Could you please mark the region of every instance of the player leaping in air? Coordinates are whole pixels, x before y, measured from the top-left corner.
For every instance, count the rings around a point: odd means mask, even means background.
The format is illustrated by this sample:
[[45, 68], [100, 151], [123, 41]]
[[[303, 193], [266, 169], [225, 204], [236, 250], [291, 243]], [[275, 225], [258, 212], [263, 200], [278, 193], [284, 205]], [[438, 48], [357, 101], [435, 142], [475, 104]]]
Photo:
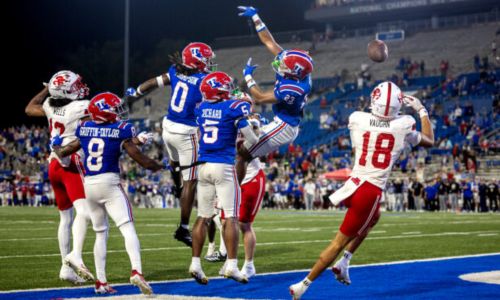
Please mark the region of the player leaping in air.
[[230, 99], [233, 88], [233, 79], [224, 72], [214, 72], [205, 77], [202, 82], [200, 88], [204, 100], [200, 105], [196, 113], [200, 131], [200, 154], [199, 159], [202, 163], [199, 169], [199, 178], [197, 190], [198, 200], [198, 217], [193, 228], [193, 239], [192, 260], [189, 270], [192, 277], [200, 284], [207, 284], [208, 280], [201, 267], [200, 257], [205, 239], [207, 228], [206, 224], [214, 215], [216, 195], [225, 214], [223, 225], [223, 236], [227, 251], [226, 266], [224, 270], [224, 276], [242, 283], [249, 281], [239, 270], [237, 264], [237, 254], [239, 238], [238, 223], [238, 214], [241, 198], [241, 192], [235, 169], [236, 141], [239, 131], [244, 137], [244, 144], [249, 147], [259, 140], [247, 118], [250, 112], [250, 103], [246, 101]]
[[[344, 219], [335, 237], [327, 248], [323, 250], [319, 258], [308, 275], [300, 282], [290, 286], [289, 290], [294, 299], [300, 299], [312, 282], [327, 268], [333, 263], [341, 251], [345, 249], [343, 258], [336, 263], [332, 270], [339, 282], [350, 284], [348, 269], [349, 261], [353, 253], [363, 241], [369, 232], [376, 224], [380, 216], [379, 208], [382, 194], [393, 165], [406, 145], [430, 147], [434, 145], [434, 135], [428, 113], [425, 108], [417, 98], [411, 96], [403, 95], [399, 88], [392, 82], [384, 82], [375, 87], [371, 94], [371, 113], [355, 112], [350, 115], [348, 126], [353, 147], [355, 151], [355, 165], [352, 171], [350, 179], [329, 198], [335, 206], [342, 202], [348, 209]], [[422, 126], [422, 132], [416, 131], [416, 120], [410, 115], [398, 115], [403, 102], [419, 114]]]
[[[95, 280], [84, 264], [82, 258], [82, 250], [88, 223], [88, 216], [85, 205], [85, 196], [83, 184], [83, 168], [78, 152], [64, 159], [57, 159], [52, 152], [49, 158], [49, 179], [54, 191], [56, 203], [60, 216], [60, 221], [58, 229], [58, 241], [63, 263], [60, 272], [60, 278], [76, 284], [81, 284], [88, 280]], [[77, 126], [81, 119], [88, 116], [87, 108], [90, 102], [84, 99], [90, 93], [87, 85], [82, 82], [82, 78], [73, 72], [65, 70], [55, 73], [46, 86], [30, 101], [25, 110], [27, 115], [35, 117], [47, 117], [51, 139], [59, 135], [63, 140], [63, 145], [68, 144], [76, 139], [75, 134]], [[70, 253], [71, 234], [73, 238], [73, 248]], [[73, 206], [77, 212], [73, 221]]]
[[112, 218], [125, 240], [125, 247], [133, 268], [129, 279], [132, 284], [138, 286], [143, 294], [152, 294], [152, 289], [143, 277], [139, 242], [136, 231], [130, 203], [120, 183], [120, 174], [119, 161], [123, 148], [129, 156], [143, 167], [153, 171], [164, 169], [163, 165], [142, 154], [136, 145], [148, 143], [152, 139], [152, 135], [145, 133], [141, 133], [136, 137], [134, 126], [126, 122], [124, 116], [128, 112], [124, 103], [119, 97], [111, 93], [100, 93], [91, 100], [89, 107], [92, 121], [84, 121], [78, 128], [76, 132], [77, 139], [62, 148], [56, 150], [58, 157], [64, 157], [82, 148], [85, 155], [85, 181], [84, 185], [87, 198], [87, 204], [90, 216], [96, 236], [94, 248], [94, 255], [97, 280], [95, 284], [95, 293], [100, 294], [111, 294], [117, 292], [107, 282], [105, 273], [108, 231], [108, 215]]
[[180, 57], [172, 56], [172, 65], [168, 72], [151, 79], [138, 86], [137, 90], [130, 88], [126, 94], [135, 97], [139, 97], [155, 89], [169, 84], [172, 90], [172, 94], [167, 114], [163, 121], [163, 139], [170, 159], [172, 176], [177, 191], [181, 191], [181, 174], [182, 176], [182, 191], [180, 196], [181, 208], [181, 222], [174, 235], [176, 239], [191, 247], [192, 239], [189, 230], [189, 222], [194, 200], [197, 175], [196, 164], [198, 156], [198, 147], [197, 126], [194, 111], [197, 105], [203, 100], [199, 89], [201, 81], [214, 67], [213, 60], [216, 56], [209, 45], [199, 42], [195, 42], [187, 45], [183, 50]]
[[[273, 104], [272, 108], [275, 115], [274, 121], [262, 128], [262, 134], [259, 141], [249, 149], [241, 148], [240, 152], [249, 162], [252, 158], [263, 156], [283, 146], [293, 142], [299, 133], [299, 125], [307, 99], [307, 95], [311, 92], [311, 73], [313, 69], [313, 60], [306, 51], [295, 49], [284, 50], [275, 40], [257, 13], [257, 9], [252, 7], [239, 6], [240, 16], [244, 16], [252, 19], [260, 40], [275, 57], [272, 66], [277, 75], [274, 90], [262, 91], [253, 78], [252, 74], [257, 66], [251, 64], [251, 57], [248, 61], [243, 73], [247, 86], [255, 104]], [[245, 167], [239, 167], [239, 178], [243, 178]]]

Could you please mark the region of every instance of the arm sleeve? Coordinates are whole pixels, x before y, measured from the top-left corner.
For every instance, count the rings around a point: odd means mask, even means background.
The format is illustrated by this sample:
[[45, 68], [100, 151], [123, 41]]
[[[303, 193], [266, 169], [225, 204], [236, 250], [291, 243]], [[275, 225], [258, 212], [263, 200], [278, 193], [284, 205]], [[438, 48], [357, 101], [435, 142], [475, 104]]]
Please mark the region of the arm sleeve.
[[407, 132], [405, 137], [405, 141], [410, 144], [410, 145], [415, 146], [419, 144], [422, 138], [421, 134], [416, 129], [416, 122], [414, 118], [410, 116], [408, 116], [408, 127], [406, 128]]
[[[246, 149], [248, 149], [252, 146], [257, 143], [259, 139], [257, 135], [254, 132], [251, 126], [248, 126], [248, 122], [245, 120], [244, 120], [247, 125], [247, 126], [240, 128], [240, 132], [243, 134], [244, 138], [244, 145]], [[244, 122], [239, 122], [242, 123]]]

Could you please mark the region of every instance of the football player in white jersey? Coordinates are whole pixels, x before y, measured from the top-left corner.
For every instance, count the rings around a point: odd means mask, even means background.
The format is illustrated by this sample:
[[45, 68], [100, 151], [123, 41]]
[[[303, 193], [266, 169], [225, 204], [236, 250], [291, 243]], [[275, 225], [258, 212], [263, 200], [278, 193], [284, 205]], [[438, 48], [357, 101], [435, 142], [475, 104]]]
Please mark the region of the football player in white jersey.
[[[60, 215], [60, 221], [58, 231], [58, 238], [60, 251], [63, 261], [63, 265], [60, 272], [60, 278], [76, 284], [94, 280], [93, 276], [85, 266], [82, 259], [82, 250], [89, 219], [85, 207], [85, 195], [83, 185], [83, 168], [78, 152], [67, 158], [59, 160], [51, 153], [49, 160], [49, 178], [54, 191], [57, 205]], [[35, 117], [47, 117], [51, 138], [58, 136], [63, 139], [62, 144], [66, 145], [76, 139], [75, 132], [78, 124], [81, 119], [87, 116], [87, 109], [89, 101], [84, 99], [89, 93], [88, 87], [82, 82], [82, 78], [73, 72], [65, 70], [54, 74], [45, 88], [34, 97], [26, 107], [25, 111], [27, 115]], [[73, 248], [70, 254], [71, 229], [73, 237]], [[73, 206], [77, 212], [73, 221]]]
[[[340, 252], [345, 249], [344, 259], [348, 261], [356, 249], [376, 223], [380, 216], [379, 207], [382, 194], [393, 165], [406, 145], [430, 147], [434, 145], [434, 135], [429, 117], [426, 109], [417, 98], [411, 96], [403, 95], [400, 89], [392, 82], [383, 82], [373, 89], [371, 96], [371, 113], [359, 112], [352, 113], [349, 118], [349, 126], [352, 144], [355, 151], [355, 164], [350, 177], [343, 187], [329, 197], [335, 206], [342, 202], [348, 209], [343, 222], [339, 230], [329, 246], [324, 250], [308, 275], [302, 281], [290, 286], [289, 290], [294, 299], [300, 299], [312, 282], [327, 268], [334, 262]], [[349, 265], [344, 262], [335, 265], [332, 270], [339, 281], [346, 284], [350, 283], [347, 271]], [[416, 120], [410, 115], [398, 115], [403, 102], [419, 114], [422, 126], [422, 132], [416, 131]]]

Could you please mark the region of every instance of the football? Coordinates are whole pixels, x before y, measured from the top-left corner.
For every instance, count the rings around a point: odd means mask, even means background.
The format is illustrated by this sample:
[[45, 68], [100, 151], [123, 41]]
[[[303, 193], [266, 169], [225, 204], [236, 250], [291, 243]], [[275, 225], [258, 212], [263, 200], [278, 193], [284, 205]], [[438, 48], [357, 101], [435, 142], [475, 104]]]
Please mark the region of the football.
[[368, 57], [373, 61], [378, 63], [383, 62], [388, 58], [388, 47], [383, 41], [376, 39], [369, 43], [367, 49]]

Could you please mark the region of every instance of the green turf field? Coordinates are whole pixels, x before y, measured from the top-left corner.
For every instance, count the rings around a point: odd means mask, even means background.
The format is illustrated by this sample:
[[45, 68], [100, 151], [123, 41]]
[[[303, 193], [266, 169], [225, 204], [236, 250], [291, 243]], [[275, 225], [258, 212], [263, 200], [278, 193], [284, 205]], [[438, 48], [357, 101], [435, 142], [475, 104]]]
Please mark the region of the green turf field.
[[[380, 221], [353, 259], [351, 264], [359, 264], [421, 258], [439, 257], [483, 253], [500, 252], [500, 214], [455, 214], [433, 213], [383, 213]], [[61, 261], [57, 240], [58, 211], [54, 208], [22, 208], [0, 207], [0, 290], [69, 286], [58, 279]], [[343, 213], [325, 211], [312, 213], [289, 211], [261, 211], [254, 224], [258, 240], [257, 251], [255, 261], [257, 272], [267, 272], [310, 268], [321, 251], [328, 243], [343, 217]], [[180, 213], [176, 210], [156, 210], [135, 209], [136, 228], [141, 242], [144, 275], [149, 280], [163, 280], [189, 277], [187, 270], [190, 262], [191, 250], [172, 238]], [[124, 248], [124, 242], [118, 230], [112, 226], [108, 246], [107, 274], [109, 283], [128, 282], [130, 264]], [[94, 237], [93, 232], [89, 226], [85, 248], [84, 260], [90, 269], [94, 270], [92, 250]], [[216, 276], [221, 264], [202, 262], [207, 276]], [[240, 259], [244, 254], [240, 246]]]

